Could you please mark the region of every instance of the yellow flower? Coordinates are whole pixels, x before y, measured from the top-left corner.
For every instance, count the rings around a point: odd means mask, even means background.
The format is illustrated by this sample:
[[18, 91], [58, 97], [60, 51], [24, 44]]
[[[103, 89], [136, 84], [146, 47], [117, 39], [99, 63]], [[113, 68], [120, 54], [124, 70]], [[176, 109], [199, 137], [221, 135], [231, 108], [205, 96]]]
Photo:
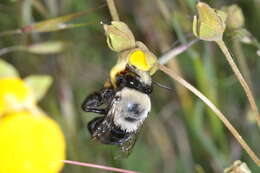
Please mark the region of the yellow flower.
[[153, 75], [157, 69], [156, 62], [157, 64], [157, 58], [142, 42], [138, 41], [136, 43], [136, 48], [130, 49], [119, 53], [116, 65], [111, 69], [110, 74], [110, 79], [113, 86], [115, 87], [116, 79], [116, 75], [125, 70], [127, 65], [134, 66], [137, 70], [145, 72], [149, 72], [150, 75]]
[[34, 100], [31, 92], [27, 85], [26, 86], [25, 82], [18, 78], [11, 77], [9, 78], [1, 78], [0, 81], [0, 117], [5, 113], [13, 111], [17, 111], [22, 109], [26, 107], [32, 107], [33, 104], [34, 106]]
[[140, 50], [135, 50], [130, 56], [129, 60], [130, 64], [136, 67], [138, 67], [136, 68], [143, 71], [147, 71], [151, 68], [148, 63], [144, 52]]
[[63, 162], [61, 161], [65, 159], [65, 147], [64, 138], [62, 133], [58, 125], [51, 119], [44, 115], [32, 115], [30, 112], [23, 112], [9, 113], [8, 115], [1, 118], [0, 123], [0, 173], [58, 173], [63, 166]]

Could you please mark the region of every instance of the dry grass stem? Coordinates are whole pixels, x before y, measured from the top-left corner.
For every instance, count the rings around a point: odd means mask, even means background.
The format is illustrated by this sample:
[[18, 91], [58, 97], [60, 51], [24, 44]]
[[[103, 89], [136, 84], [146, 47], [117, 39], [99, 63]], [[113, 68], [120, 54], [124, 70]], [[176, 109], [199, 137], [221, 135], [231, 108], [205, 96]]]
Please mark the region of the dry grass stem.
[[259, 113], [254, 97], [250, 88], [240, 72], [231, 55], [224, 42], [224, 41], [221, 40], [216, 42], [224, 54], [227, 60], [236, 76], [243, 88], [249, 101], [251, 107], [255, 114], [255, 116], [257, 123], [260, 129], [260, 118]]
[[186, 44], [184, 44], [178, 47], [172, 49], [167, 52], [161, 56], [159, 60], [158, 60], [160, 64], [164, 65], [170, 61], [170, 60], [174, 58], [178, 55], [182, 53], [192, 46], [192, 45], [198, 41], [200, 40], [197, 39], [195, 39]]
[[120, 21], [118, 13], [115, 5], [114, 0], [106, 0], [110, 13], [113, 21]]
[[158, 64], [158, 68], [168, 75], [180, 84], [182, 85], [189, 90], [194, 94], [200, 98], [204, 103], [212, 109], [212, 110], [224, 124], [229, 130], [241, 145], [243, 148], [245, 150], [258, 166], [260, 166], [260, 160], [253, 151], [247, 144], [237, 131], [227, 119], [223, 113], [205, 96], [199, 91], [189, 83], [181, 77], [179, 76], [173, 71], [162, 65]]
[[127, 170], [117, 168], [111, 167], [100, 165], [88, 163], [86, 163], [75, 161], [67, 160], [63, 160], [64, 163], [69, 164], [80, 166], [86, 167], [90, 167], [104, 170], [116, 172], [125, 173], [136, 173], [138, 172]]

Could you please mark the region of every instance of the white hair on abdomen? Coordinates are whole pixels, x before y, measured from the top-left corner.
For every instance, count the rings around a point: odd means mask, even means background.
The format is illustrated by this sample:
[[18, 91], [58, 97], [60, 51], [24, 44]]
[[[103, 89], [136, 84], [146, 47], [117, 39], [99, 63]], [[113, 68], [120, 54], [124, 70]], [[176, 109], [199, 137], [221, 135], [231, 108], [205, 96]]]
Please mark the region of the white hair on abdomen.
[[143, 124], [143, 122], [147, 116], [149, 112], [147, 111], [143, 113], [143, 119], [139, 120], [135, 122], [130, 122], [126, 120], [122, 117], [120, 117], [114, 120], [115, 125], [119, 127], [120, 127], [121, 130], [125, 130], [127, 132], [132, 132], [137, 131], [139, 127]]
[[[113, 118], [114, 124], [127, 132], [133, 132], [137, 130], [142, 124], [148, 115], [151, 109], [151, 103], [150, 98], [148, 95], [138, 91], [134, 89], [126, 88], [124, 88], [116, 94], [116, 98], [117, 96], [119, 98], [113, 102], [112, 108], [111, 110], [114, 117]], [[138, 113], [133, 112], [129, 111], [129, 106], [134, 104], [137, 105], [138, 111]], [[137, 119], [134, 121], [130, 121], [125, 119], [129, 117], [132, 117]]]

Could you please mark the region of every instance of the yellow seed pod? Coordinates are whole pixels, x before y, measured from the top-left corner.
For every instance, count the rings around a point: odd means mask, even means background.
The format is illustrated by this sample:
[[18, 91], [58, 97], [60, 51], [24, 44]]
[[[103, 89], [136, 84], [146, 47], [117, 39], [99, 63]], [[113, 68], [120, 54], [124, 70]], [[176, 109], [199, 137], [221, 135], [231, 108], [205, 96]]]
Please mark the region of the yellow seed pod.
[[8, 78], [1, 78], [0, 81], [0, 116], [7, 112], [13, 111], [17, 111], [22, 109], [26, 107], [31, 107], [34, 105], [34, 101], [33, 96], [29, 88], [25, 83], [24, 81], [18, 78], [12, 77]]
[[33, 115], [28, 112], [18, 112], [14, 113], [10, 113], [0, 119], [0, 173], [59, 173], [63, 166], [63, 162], [61, 161], [65, 159], [65, 146], [64, 137], [61, 130], [56, 122], [44, 115]]

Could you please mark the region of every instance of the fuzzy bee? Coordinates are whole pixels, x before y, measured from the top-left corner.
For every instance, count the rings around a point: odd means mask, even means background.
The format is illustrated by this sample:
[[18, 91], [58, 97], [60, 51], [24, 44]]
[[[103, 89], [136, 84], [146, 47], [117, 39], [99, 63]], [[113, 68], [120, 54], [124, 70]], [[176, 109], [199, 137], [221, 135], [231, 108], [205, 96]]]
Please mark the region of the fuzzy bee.
[[131, 66], [127, 66], [125, 70], [118, 73], [115, 77], [115, 86], [111, 85], [89, 95], [85, 100], [82, 105], [82, 109], [87, 112], [92, 112], [97, 113], [102, 115], [102, 116], [95, 118], [88, 123], [88, 129], [92, 137], [93, 138], [99, 140], [101, 143], [106, 144], [115, 145], [119, 146], [124, 157], [128, 156], [132, 149], [145, 119], [146, 119], [151, 109], [150, 95], [152, 91], [152, 82], [151, 77], [148, 72], [140, 71], [135, 68]]
[[110, 25], [103, 24], [109, 48], [118, 53], [117, 62], [111, 70], [109, 76], [109, 81], [107, 85], [97, 92], [95, 92], [86, 98], [82, 105], [82, 109], [87, 112], [93, 112], [103, 115], [94, 119], [88, 123], [88, 129], [93, 139], [94, 138], [105, 144], [115, 145], [120, 146], [123, 156], [128, 156], [132, 149], [145, 119], [146, 119], [151, 109], [151, 104], [150, 95], [152, 91], [152, 84], [151, 75], [156, 71], [156, 67], [157, 58], [141, 41], [136, 41], [133, 34], [129, 28], [125, 23], [117, 21], [112, 21]]

